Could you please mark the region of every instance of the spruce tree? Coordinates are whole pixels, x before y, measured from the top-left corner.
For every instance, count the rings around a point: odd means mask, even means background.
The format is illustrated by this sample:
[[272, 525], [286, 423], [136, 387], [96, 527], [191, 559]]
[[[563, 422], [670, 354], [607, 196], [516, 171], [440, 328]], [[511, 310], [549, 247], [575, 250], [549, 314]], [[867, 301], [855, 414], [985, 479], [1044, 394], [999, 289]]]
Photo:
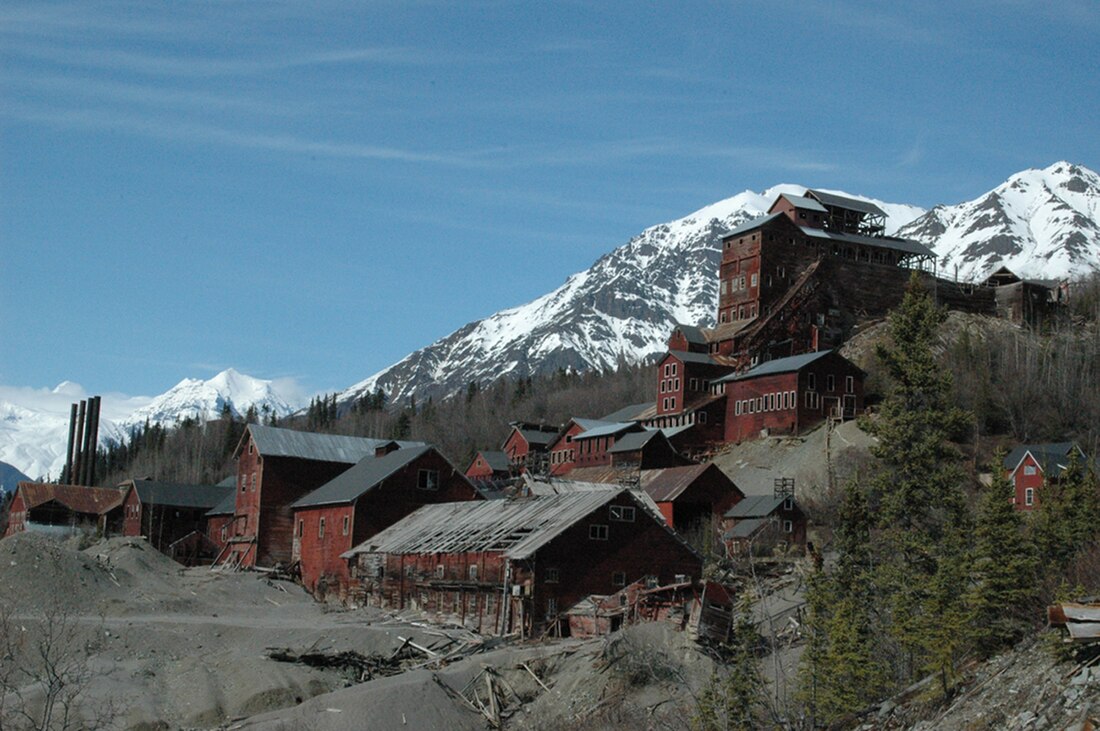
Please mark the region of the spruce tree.
[[965, 640], [965, 613], [963, 604], [969, 515], [962, 487], [964, 479], [959, 453], [949, 443], [972, 419], [953, 403], [950, 374], [940, 367], [935, 356], [938, 326], [946, 319], [946, 311], [937, 307], [914, 271], [900, 306], [891, 313], [888, 324], [889, 345], [877, 347], [877, 354], [889, 378], [889, 390], [876, 420], [871, 420], [869, 429], [880, 440], [873, 451], [880, 467], [870, 486], [878, 506], [880, 541], [875, 583], [886, 599], [889, 631], [898, 647], [898, 679], [904, 682], [923, 672], [938, 672], [947, 684]]
[[987, 657], [1017, 641], [1028, 628], [1037, 602], [1037, 557], [1034, 546], [1025, 534], [1022, 517], [1013, 504], [1014, 490], [1000, 466], [1005, 455], [1001, 454], [994, 459], [995, 468], [991, 484], [980, 495], [975, 531], [974, 568], [974, 586], [971, 592], [972, 617], [976, 647], [981, 656]]

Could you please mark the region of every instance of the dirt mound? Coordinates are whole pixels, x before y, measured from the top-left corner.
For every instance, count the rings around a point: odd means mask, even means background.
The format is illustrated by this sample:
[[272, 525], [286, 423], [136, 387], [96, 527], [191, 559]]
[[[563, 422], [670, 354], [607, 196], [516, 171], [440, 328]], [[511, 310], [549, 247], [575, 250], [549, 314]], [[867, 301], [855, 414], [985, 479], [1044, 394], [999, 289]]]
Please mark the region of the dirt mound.
[[123, 589], [121, 583], [93, 558], [71, 548], [58, 539], [31, 532], [25, 532], [13, 535], [0, 541], [0, 595], [19, 612], [35, 612], [51, 607], [69, 610], [86, 610], [118, 596]]

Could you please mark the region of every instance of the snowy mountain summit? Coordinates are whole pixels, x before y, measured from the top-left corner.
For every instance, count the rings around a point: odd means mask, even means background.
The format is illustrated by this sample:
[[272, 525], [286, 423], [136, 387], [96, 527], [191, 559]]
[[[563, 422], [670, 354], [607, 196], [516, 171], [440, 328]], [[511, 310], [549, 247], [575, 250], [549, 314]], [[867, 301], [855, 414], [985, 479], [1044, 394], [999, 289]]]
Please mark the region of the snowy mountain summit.
[[948, 206], [938, 206], [899, 230], [898, 235], [917, 240], [934, 249], [939, 258], [939, 275], [948, 278], [956, 277], [962, 281], [979, 281], [999, 267], [1005, 266], [1021, 277], [1040, 279], [1060, 279], [1083, 276], [1090, 271], [1100, 271], [1100, 175], [1085, 167], [1062, 161], [1041, 170], [1029, 169], [1016, 174], [1000, 185], [975, 200]]
[[235, 417], [243, 417], [253, 407], [260, 419], [269, 414], [282, 417], [294, 412], [296, 408], [277, 392], [272, 381], [254, 378], [240, 373], [233, 369], [228, 369], [207, 380], [187, 378], [146, 405], [137, 409], [119, 424], [126, 429], [143, 425], [146, 421], [168, 425], [187, 418], [210, 420], [218, 418], [226, 407]]
[[[598, 260], [587, 270], [570, 276], [561, 287], [531, 302], [472, 323], [342, 392], [340, 401], [349, 401], [381, 387], [391, 403], [401, 403], [411, 397], [445, 396], [461, 390], [470, 382], [488, 383], [502, 376], [519, 377], [550, 373], [560, 368], [580, 370], [615, 368], [619, 363], [635, 364], [663, 351], [674, 323], [713, 324], [718, 294], [717, 271], [720, 259], [719, 237], [731, 228], [765, 213], [780, 193], [804, 194], [806, 186], [781, 184], [760, 192], [747, 191], [703, 208], [680, 219], [648, 228]], [[872, 201], [887, 213], [889, 232], [925, 212], [921, 208], [850, 196]]]

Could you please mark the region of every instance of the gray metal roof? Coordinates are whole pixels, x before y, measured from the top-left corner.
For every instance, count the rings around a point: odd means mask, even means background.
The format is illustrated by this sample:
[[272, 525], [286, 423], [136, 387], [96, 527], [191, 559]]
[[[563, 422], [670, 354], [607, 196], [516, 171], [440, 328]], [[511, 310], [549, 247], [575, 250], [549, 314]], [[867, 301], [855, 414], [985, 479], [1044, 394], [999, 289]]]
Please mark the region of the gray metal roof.
[[543, 430], [525, 427], [516, 427], [517, 429], [529, 445], [545, 447], [552, 443], [557, 437], [560, 431], [556, 429], [553, 431]]
[[601, 421], [616, 422], [634, 421], [643, 412], [650, 408], [655, 406], [655, 402], [644, 402], [646, 403], [633, 404], [629, 405], [607, 415], [601, 417]]
[[868, 214], [886, 217], [886, 213], [876, 205], [870, 202], [851, 198], [831, 193], [815, 190], [807, 190], [806, 195], [807, 197], [811, 196], [821, 202], [823, 205], [852, 210]]
[[347, 559], [362, 553], [410, 554], [480, 552], [500, 552], [510, 559], [528, 558], [563, 532], [624, 493], [637, 502], [637, 497], [627, 490], [610, 490], [602, 485], [600, 489], [533, 498], [445, 503], [425, 506], [342, 555]]
[[617, 423], [603, 424], [587, 429], [583, 432], [573, 437], [573, 441], [579, 441], [594, 438], [617, 435], [627, 430], [641, 429], [636, 422], [615, 422]]
[[781, 196], [789, 201], [798, 209], [810, 210], [823, 213], [827, 213], [827, 209], [819, 202], [811, 198], [789, 194], [781, 194]]
[[895, 250], [903, 253], [927, 257], [935, 257], [934, 252], [924, 245], [912, 240], [890, 237], [865, 236], [856, 234], [836, 232], [808, 227], [800, 227], [801, 231], [806, 235], [812, 238], [851, 243]]
[[714, 382], [725, 383], [763, 376], [797, 371], [806, 366], [833, 352], [832, 350], [824, 350], [768, 361], [744, 372], [730, 374], [714, 380]]
[[740, 501], [725, 513], [725, 517], [734, 518], [763, 518], [770, 515], [783, 504], [785, 497], [772, 495], [749, 495]]
[[353, 467], [291, 504], [291, 508], [301, 508], [332, 504], [342, 504], [352, 502], [393, 474], [406, 466], [411, 462], [434, 449], [427, 446], [419, 446], [400, 449], [378, 457], [371, 455], [362, 459]]
[[228, 494], [218, 503], [206, 513], [207, 516], [234, 515], [236, 506], [235, 478], [228, 478], [235, 480]]
[[478, 453], [484, 460], [492, 470], [506, 472], [511, 469], [511, 464], [507, 455], [501, 451], [480, 451]]
[[785, 214], [779, 212], [758, 217], [745, 222], [722, 234], [719, 238], [723, 239], [751, 231], [780, 217], [786, 218]]
[[234, 496], [234, 486], [210, 485], [193, 485], [146, 480], [134, 480], [132, 483], [142, 504], [202, 509], [209, 510], [224, 500], [227, 495]]
[[571, 421], [579, 426], [586, 431], [604, 426], [617, 425], [619, 422], [611, 422], [598, 419], [580, 418], [575, 417]]
[[1061, 443], [1051, 443], [1020, 445], [1013, 449], [1006, 457], [1003, 462], [1005, 470], [1015, 470], [1027, 454], [1031, 454], [1044, 472], [1050, 472], [1053, 477], [1059, 477], [1069, 463], [1070, 453], [1075, 448], [1080, 449], [1074, 442], [1063, 442]]
[[689, 343], [705, 344], [708, 342], [702, 329], [697, 326], [679, 323], [676, 323], [674, 329], [683, 333]]
[[[355, 464], [368, 455], [372, 455], [379, 446], [389, 443], [391, 440], [305, 432], [256, 424], [249, 424], [248, 429], [261, 455], [268, 457], [288, 457], [336, 463]], [[422, 446], [422, 442], [397, 442], [401, 447]]]
[[608, 450], [609, 453], [618, 453], [636, 451], [642, 449], [653, 439], [657, 437], [667, 440], [667, 437], [659, 430], [645, 430], [645, 431], [626, 434], [617, 439], [613, 447]]
[[674, 356], [683, 362], [697, 363], [701, 363], [713, 365], [721, 365], [710, 354], [687, 351], [671, 350], [667, 353]]
[[741, 520], [722, 536], [726, 539], [742, 539], [749, 538], [765, 525], [771, 521], [767, 518], [754, 518]]

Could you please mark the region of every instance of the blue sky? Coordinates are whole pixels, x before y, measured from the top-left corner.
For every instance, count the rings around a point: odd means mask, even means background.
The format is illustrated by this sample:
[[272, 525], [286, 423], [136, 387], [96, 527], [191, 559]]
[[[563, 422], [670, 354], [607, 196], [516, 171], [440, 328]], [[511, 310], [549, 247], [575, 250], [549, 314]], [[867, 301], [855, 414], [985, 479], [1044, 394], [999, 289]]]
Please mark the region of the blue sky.
[[0, 18], [0, 385], [42, 388], [71, 378], [91, 392], [160, 393], [185, 377], [207, 378], [228, 366], [264, 378], [293, 378], [311, 392], [348, 386], [468, 322], [540, 296], [640, 230], [740, 192], [788, 181], [925, 206], [971, 199], [1022, 169], [1065, 159], [1100, 168], [1100, 7], [1092, 0], [894, 4], [832, 1], [700, 3], [278, 2], [95, 3], [81, 2], [5, 2]]

